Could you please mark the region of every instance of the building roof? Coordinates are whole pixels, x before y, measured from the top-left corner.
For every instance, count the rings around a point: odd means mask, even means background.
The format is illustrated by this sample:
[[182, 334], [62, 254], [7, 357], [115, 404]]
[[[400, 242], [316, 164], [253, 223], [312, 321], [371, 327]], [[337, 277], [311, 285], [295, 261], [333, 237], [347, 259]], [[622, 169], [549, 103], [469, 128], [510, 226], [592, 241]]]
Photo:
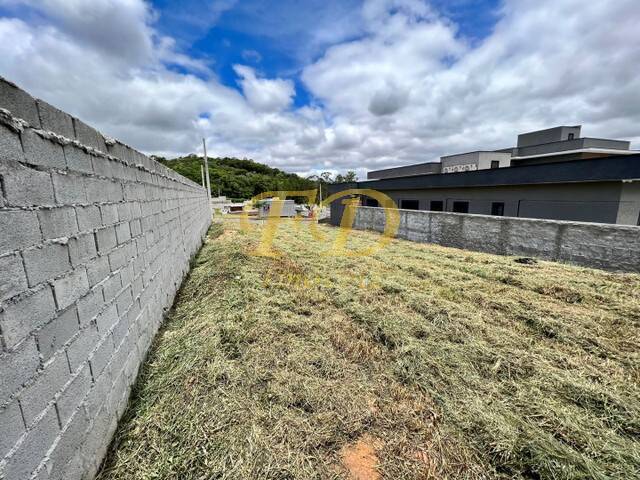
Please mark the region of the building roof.
[[445, 159], [453, 157], [457, 157], [467, 155], [485, 153], [493, 154], [496, 153], [509, 153], [507, 152], [503, 152], [499, 150], [476, 150], [474, 151], [465, 152], [461, 153], [444, 155], [439, 158], [444, 159]]
[[347, 184], [335, 184], [329, 188], [331, 192], [339, 191], [345, 188], [369, 188], [379, 190], [390, 190], [475, 187], [489, 187], [496, 186], [565, 183], [618, 181], [627, 180], [640, 180], [640, 153], [631, 155], [606, 157], [577, 161], [568, 161], [535, 165], [515, 166], [507, 168], [479, 170], [455, 173], [415, 175], [413, 176], [363, 181]]
[[620, 152], [629, 151], [630, 145], [629, 141], [618, 140], [587, 137], [582, 137], [573, 139], [551, 142], [532, 145], [515, 147], [513, 150], [514, 157], [531, 156], [537, 156], [548, 153], [561, 153], [569, 150], [588, 149], [599, 148], [620, 151]]
[[556, 126], [543, 129], [530, 131], [522, 133], [518, 135], [527, 135], [539, 133], [543, 133], [550, 132], [555, 130], [564, 129], [573, 129], [580, 128], [583, 126], [581, 125], [556, 125]]
[[399, 176], [420, 175], [429, 173], [433, 174], [435, 170], [440, 170], [441, 162], [431, 162], [407, 165], [402, 166], [370, 171], [366, 174], [369, 179], [373, 179], [379, 175], [379, 179]]
[[564, 150], [540, 154], [517, 156], [510, 157], [513, 160], [519, 160], [552, 157], [581, 153], [588, 153], [609, 154], [610, 156], [627, 155], [638, 155], [640, 152], [636, 150], [623, 150], [600, 148], [588, 147], [586, 148], [582, 148], [571, 150]]

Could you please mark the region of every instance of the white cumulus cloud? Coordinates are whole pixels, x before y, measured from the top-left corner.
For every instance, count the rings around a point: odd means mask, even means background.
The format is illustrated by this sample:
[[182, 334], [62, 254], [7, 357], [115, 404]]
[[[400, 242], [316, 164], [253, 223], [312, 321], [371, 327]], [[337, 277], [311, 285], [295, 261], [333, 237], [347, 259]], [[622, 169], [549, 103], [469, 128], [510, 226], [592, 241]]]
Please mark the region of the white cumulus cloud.
[[[570, 0], [504, 0], [491, 34], [479, 41], [468, 41], [462, 30], [423, 0], [369, 0], [336, 21], [323, 17], [316, 31], [305, 32], [305, 38], [315, 38], [312, 50], [323, 49], [300, 66], [299, 77], [310, 95], [309, 105], [295, 107], [296, 90], [292, 78], [268, 78], [247, 65], [234, 66], [238, 88], [224, 85], [210, 70], [212, 59], [194, 58], [180, 49], [181, 41], [156, 30], [157, 12], [144, 0], [0, 0], [0, 5], [11, 14], [0, 19], [0, 74], [36, 95], [144, 151], [169, 155], [199, 151], [202, 136], [207, 138], [212, 155], [246, 156], [290, 171], [307, 172], [356, 170], [361, 176], [369, 169], [433, 160], [444, 154], [476, 149], [512, 146], [519, 132], [561, 124], [584, 124], [584, 134], [640, 141], [640, 29], [640, 11], [636, 0], [609, 2]], [[315, 27], [302, 10], [295, 14], [305, 21], [305, 31]], [[242, 4], [231, 0], [224, 3], [226, 10]], [[341, 12], [339, 2], [333, 2], [330, 12]], [[289, 25], [287, 36], [296, 35], [297, 30]]]
[[285, 109], [290, 105], [295, 94], [295, 88], [291, 80], [257, 78], [255, 70], [247, 66], [239, 65], [235, 65], [234, 70], [241, 79], [240, 84], [247, 100], [252, 107], [259, 111], [268, 112], [277, 112]]

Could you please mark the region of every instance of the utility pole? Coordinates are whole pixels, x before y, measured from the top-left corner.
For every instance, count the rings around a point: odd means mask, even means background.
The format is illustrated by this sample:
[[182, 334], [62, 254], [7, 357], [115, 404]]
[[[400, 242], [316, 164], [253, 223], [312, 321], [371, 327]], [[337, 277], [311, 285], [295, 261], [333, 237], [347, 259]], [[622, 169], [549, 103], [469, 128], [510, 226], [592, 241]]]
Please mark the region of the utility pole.
[[206, 188], [206, 185], [204, 171], [204, 166], [205, 165], [201, 164], [201, 179], [202, 187], [205, 188]]
[[206, 187], [209, 200], [211, 199], [210, 177], [209, 172], [208, 164], [208, 160], [206, 146], [206, 142], [204, 138], [203, 139], [204, 161], [204, 167], [206, 174]]

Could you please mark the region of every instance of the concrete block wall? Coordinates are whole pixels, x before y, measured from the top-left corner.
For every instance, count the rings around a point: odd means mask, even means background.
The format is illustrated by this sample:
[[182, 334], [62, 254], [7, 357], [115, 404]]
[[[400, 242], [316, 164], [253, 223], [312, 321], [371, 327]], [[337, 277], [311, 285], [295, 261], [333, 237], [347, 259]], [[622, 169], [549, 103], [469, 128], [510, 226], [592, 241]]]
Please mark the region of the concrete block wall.
[[81, 121], [27, 94], [11, 83], [0, 78], [0, 478], [8, 480], [36, 479], [90, 479], [95, 475], [124, 408], [141, 362], [189, 267], [189, 261], [201, 245], [212, 217], [205, 189], [120, 142], [109, 139]]
[[[609, 270], [629, 272], [640, 272], [640, 227], [616, 225], [518, 218], [410, 210], [400, 210], [400, 223], [397, 237], [417, 242], [430, 243], [470, 250], [502, 255], [527, 256]], [[384, 231], [385, 213], [382, 208], [357, 207], [353, 228], [364, 230]]]

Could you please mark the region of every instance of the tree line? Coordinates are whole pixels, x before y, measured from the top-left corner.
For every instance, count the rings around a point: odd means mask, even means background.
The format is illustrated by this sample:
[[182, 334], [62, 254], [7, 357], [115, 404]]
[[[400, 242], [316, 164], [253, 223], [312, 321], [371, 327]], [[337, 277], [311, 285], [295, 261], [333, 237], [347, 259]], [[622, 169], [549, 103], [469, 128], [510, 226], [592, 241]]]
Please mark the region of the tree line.
[[[221, 195], [234, 200], [249, 199], [261, 193], [268, 191], [295, 191], [310, 190], [316, 188], [322, 189], [322, 197], [326, 198], [326, 185], [334, 183], [353, 182], [358, 180], [354, 171], [349, 171], [345, 174], [334, 175], [329, 172], [325, 172], [305, 178], [293, 173], [288, 173], [248, 159], [241, 159], [230, 157], [212, 158], [208, 159], [212, 197]], [[172, 159], [156, 156], [152, 158], [197, 183], [201, 183], [201, 173], [202, 157], [193, 154], [186, 156]]]

